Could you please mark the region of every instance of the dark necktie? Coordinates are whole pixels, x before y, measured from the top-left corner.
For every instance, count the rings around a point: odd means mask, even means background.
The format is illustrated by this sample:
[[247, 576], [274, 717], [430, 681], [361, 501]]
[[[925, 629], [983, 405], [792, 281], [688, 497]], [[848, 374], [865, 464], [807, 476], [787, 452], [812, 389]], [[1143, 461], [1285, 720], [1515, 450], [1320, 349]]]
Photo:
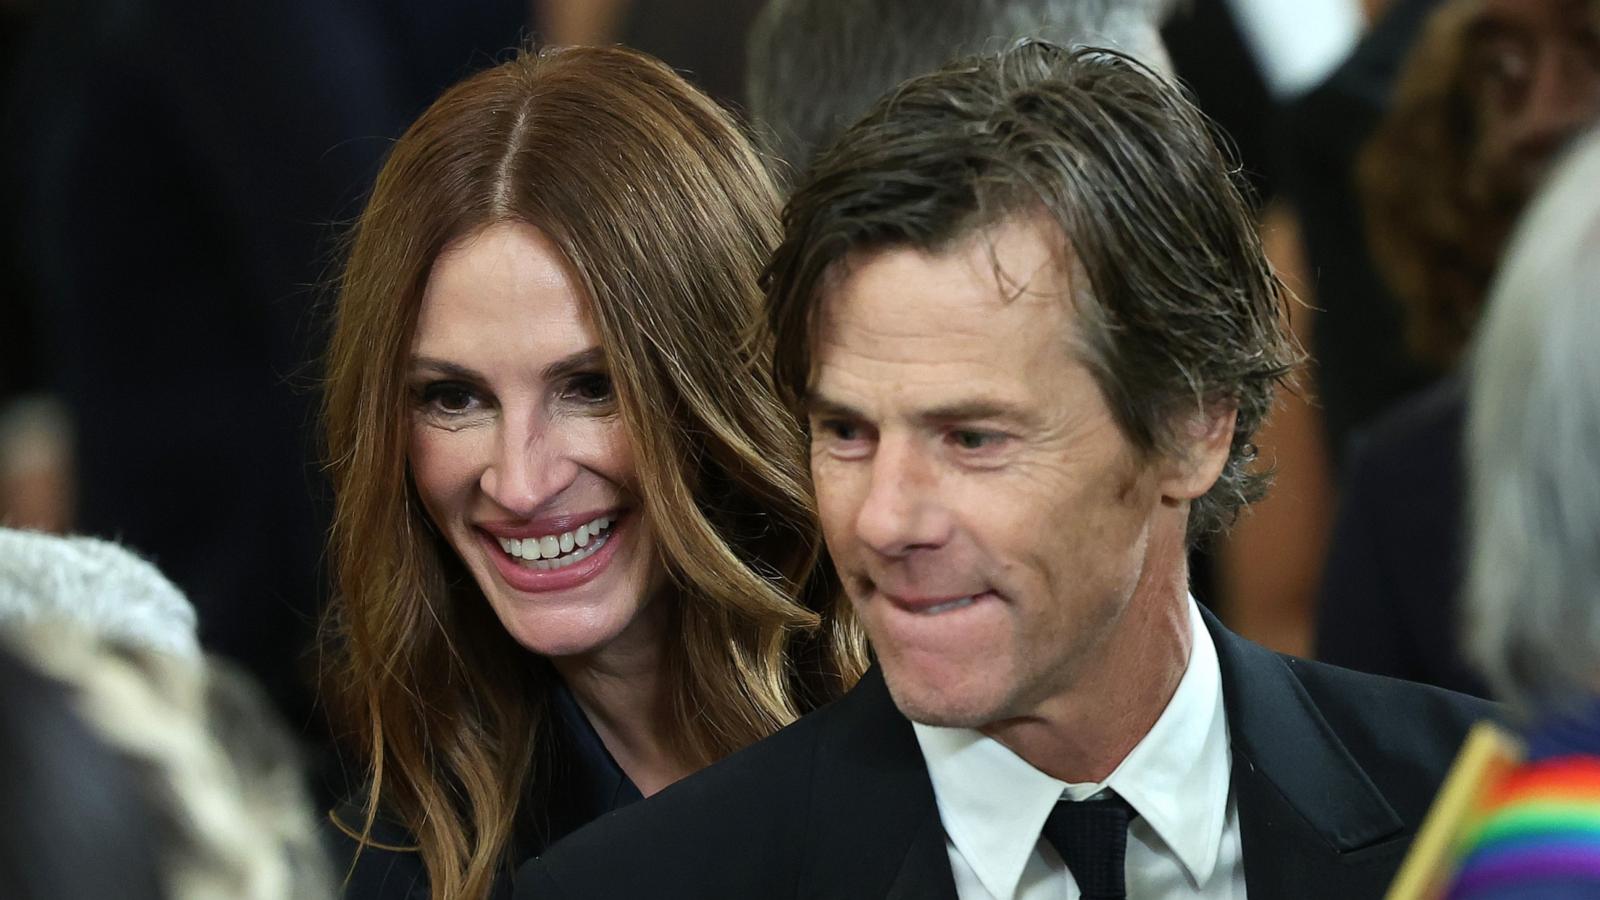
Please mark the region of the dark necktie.
[[1072, 873], [1084, 900], [1126, 900], [1124, 865], [1128, 824], [1135, 814], [1127, 802], [1115, 794], [1108, 794], [1105, 798], [1075, 802], [1063, 800], [1056, 803], [1043, 828], [1043, 836], [1055, 849]]

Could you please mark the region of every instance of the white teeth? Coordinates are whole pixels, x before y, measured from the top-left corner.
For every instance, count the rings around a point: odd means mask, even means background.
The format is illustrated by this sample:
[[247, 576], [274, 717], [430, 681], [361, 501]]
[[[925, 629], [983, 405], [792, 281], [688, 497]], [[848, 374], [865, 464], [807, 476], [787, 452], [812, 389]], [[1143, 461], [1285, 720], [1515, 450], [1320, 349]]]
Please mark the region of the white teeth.
[[597, 552], [606, 543], [607, 537], [602, 537], [591, 542], [590, 546], [578, 549], [555, 560], [541, 560], [527, 564], [539, 569], [547, 571], [561, 569], [582, 561]]
[[968, 596], [945, 602], [928, 608], [924, 610], [924, 614], [931, 615], [965, 607], [971, 605], [974, 601], [974, 597]]
[[521, 539], [509, 538], [498, 539], [499, 544], [507, 555], [530, 563], [535, 567], [542, 569], [560, 568], [587, 557], [604, 544], [603, 532], [611, 526], [613, 520], [609, 517], [599, 517], [570, 531], [559, 534]]

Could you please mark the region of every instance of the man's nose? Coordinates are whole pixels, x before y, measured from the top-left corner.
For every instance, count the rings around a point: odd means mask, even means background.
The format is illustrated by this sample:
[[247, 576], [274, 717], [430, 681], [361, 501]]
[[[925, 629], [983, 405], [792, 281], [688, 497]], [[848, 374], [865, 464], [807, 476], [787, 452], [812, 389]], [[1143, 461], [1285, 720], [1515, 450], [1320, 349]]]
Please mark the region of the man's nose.
[[949, 538], [950, 518], [943, 506], [937, 464], [928, 458], [926, 452], [908, 440], [883, 440], [872, 458], [868, 489], [857, 514], [855, 525], [859, 539], [884, 556], [899, 557], [919, 549], [932, 549], [943, 545]]
[[574, 481], [579, 467], [558, 433], [532, 420], [509, 422], [496, 435], [494, 456], [481, 475], [480, 487], [489, 498], [508, 512], [519, 517], [532, 518], [553, 499], [559, 495]]

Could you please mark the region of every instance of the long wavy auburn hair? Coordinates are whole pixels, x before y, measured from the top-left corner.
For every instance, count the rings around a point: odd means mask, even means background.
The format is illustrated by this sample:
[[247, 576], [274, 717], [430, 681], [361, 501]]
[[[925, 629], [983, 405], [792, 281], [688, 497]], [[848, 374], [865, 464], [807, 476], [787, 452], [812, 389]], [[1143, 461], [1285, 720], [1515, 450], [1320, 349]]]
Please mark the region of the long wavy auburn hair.
[[759, 328], [759, 272], [777, 238], [776, 191], [747, 141], [726, 113], [660, 62], [623, 48], [571, 48], [526, 54], [463, 81], [437, 100], [395, 145], [353, 234], [327, 362], [325, 425], [335, 504], [330, 553], [338, 587], [324, 623], [324, 693], [332, 720], [369, 770], [362, 841], [367, 842], [380, 809], [414, 835], [436, 900], [484, 897], [505, 861], [518, 813], [536, 779], [550, 668], [508, 636], [458, 559], [425, 517], [408, 470], [408, 398], [404, 376], [421, 299], [433, 263], [446, 248], [494, 223], [517, 220], [540, 228], [559, 247], [579, 279], [604, 350], [637, 464], [644, 510], [655, 521], [659, 555], [671, 577], [668, 663], [680, 753], [704, 765], [773, 731], [850, 686], [865, 666], [864, 642], [824, 567], [802, 438], [770, 383], [771, 346]]

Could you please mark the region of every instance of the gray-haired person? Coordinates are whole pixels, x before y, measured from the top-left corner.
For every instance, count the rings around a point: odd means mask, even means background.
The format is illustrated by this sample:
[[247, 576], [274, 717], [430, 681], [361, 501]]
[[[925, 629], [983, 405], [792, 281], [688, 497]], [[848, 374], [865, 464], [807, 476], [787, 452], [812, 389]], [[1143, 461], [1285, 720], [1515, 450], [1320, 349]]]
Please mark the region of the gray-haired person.
[[[10, 691], [31, 683], [39, 686], [28, 706], [0, 720], [0, 751], [8, 778], [22, 782], [5, 796], [19, 802], [49, 803], [8, 828], [0, 855], [0, 896], [90, 896], [76, 869], [110, 868], [123, 879], [118, 893], [93, 895], [139, 897], [154, 889], [170, 900], [315, 900], [334, 896], [334, 877], [323, 854], [299, 749], [259, 686], [224, 661], [201, 656], [193, 605], [155, 566], [114, 542], [0, 528], [0, 647]], [[60, 764], [63, 759], [89, 768], [80, 772]], [[155, 855], [129, 866], [128, 856]], [[106, 816], [135, 816], [123, 824]]]
[[853, 611], [871, 639], [877, 663], [849, 695], [766, 740], [570, 838], [521, 872], [521, 897], [1056, 899], [1060, 897], [1362, 899], [1381, 895], [1468, 725], [1490, 709], [1479, 700], [1275, 655], [1230, 633], [1189, 596], [1185, 549], [1195, 536], [1225, 523], [1264, 486], [1251, 468], [1253, 435], [1298, 353], [1284, 329], [1283, 294], [1264, 259], [1250, 214], [1201, 115], [1172, 83], [1122, 54], [1024, 42], [1002, 52], [964, 60], [900, 86], [823, 152], [786, 209], [784, 238], [768, 269], [768, 317], [776, 339], [775, 380], [810, 433], [812, 473], [825, 541]]
[[[1496, 694], [1532, 716], [1562, 709], [1600, 693], [1600, 421], [1600, 207], [1600, 133], [1584, 137], [1549, 179], [1517, 228], [1492, 292], [1469, 363], [1467, 462], [1469, 485], [1469, 560], [1464, 598], [1467, 654], [1489, 680]], [[1600, 753], [1600, 720], [1591, 724], [1593, 744], [1585, 752]]]
[[745, 86], [751, 120], [767, 151], [783, 163], [776, 168], [786, 177], [804, 171], [815, 154], [889, 89], [909, 78], [936, 70], [952, 59], [1005, 47], [1022, 38], [1039, 38], [1065, 46], [1089, 45], [1119, 49], [1158, 68], [1171, 67], [1159, 30], [1178, 0], [769, 0], [752, 27], [748, 41]]
[[64, 536], [0, 527], [0, 628], [14, 628], [41, 621], [72, 621], [91, 633], [113, 640], [197, 661], [200, 655], [195, 608], [186, 596], [153, 565], [117, 543], [85, 536]]

